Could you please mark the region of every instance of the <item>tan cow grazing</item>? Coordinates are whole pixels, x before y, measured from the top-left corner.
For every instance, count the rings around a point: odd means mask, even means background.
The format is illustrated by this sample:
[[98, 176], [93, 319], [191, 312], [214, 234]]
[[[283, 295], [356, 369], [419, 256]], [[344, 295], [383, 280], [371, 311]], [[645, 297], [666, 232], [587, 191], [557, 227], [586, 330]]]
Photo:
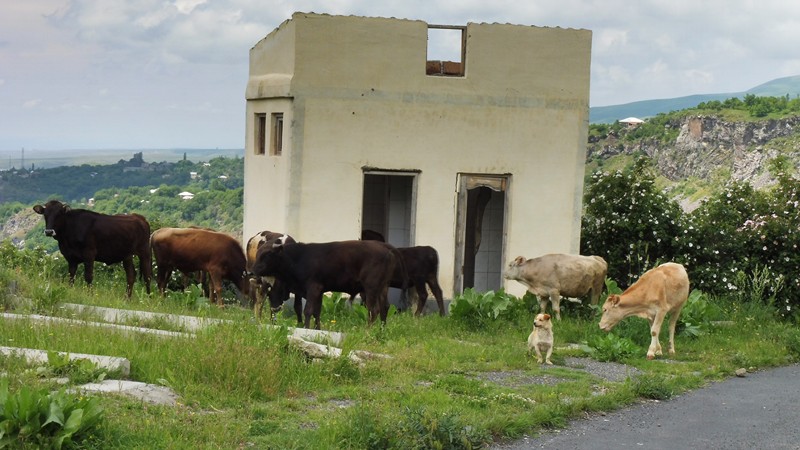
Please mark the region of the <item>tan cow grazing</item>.
[[567, 297], [580, 298], [588, 295], [592, 305], [597, 304], [600, 295], [604, 289], [607, 270], [607, 262], [599, 256], [588, 256], [561, 254], [548, 254], [543, 256], [527, 260], [520, 256], [510, 263], [504, 275], [506, 279], [515, 280], [526, 286], [527, 290], [539, 298], [540, 306], [540, 312], [544, 314], [549, 299], [556, 318], [560, 321], [560, 300], [562, 296]]
[[223, 306], [222, 292], [222, 280], [227, 279], [235, 284], [242, 295], [247, 296], [249, 285], [245, 276], [246, 260], [244, 251], [238, 241], [227, 234], [199, 228], [162, 228], [152, 233], [150, 240], [153, 256], [156, 260], [159, 292], [164, 295], [167, 282], [173, 270], [189, 273], [202, 271], [209, 274], [209, 297], [212, 304], [215, 300], [219, 307]]
[[675, 355], [674, 338], [675, 329], [681, 310], [688, 298], [689, 292], [689, 279], [684, 267], [676, 263], [665, 263], [642, 274], [640, 279], [619, 295], [611, 295], [603, 305], [603, 312], [599, 327], [603, 330], [608, 332], [621, 320], [629, 316], [636, 316], [648, 319], [651, 326], [651, 343], [647, 353], [647, 358], [652, 359], [657, 355], [663, 355], [659, 340], [659, 333], [666, 314], [670, 313], [669, 332], [669, 355]]

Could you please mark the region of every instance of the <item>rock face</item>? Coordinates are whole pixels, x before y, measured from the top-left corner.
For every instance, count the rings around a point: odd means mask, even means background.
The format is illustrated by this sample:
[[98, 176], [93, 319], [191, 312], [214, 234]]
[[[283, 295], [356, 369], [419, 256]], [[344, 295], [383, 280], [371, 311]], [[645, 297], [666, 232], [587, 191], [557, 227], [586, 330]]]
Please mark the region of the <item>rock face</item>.
[[0, 222], [0, 241], [10, 238], [14, 245], [22, 246], [26, 235], [30, 230], [34, 228], [39, 221], [41, 221], [41, 217], [30, 208], [26, 208], [10, 218], [4, 223]]
[[[667, 127], [679, 130], [677, 138], [672, 142], [664, 143], [657, 139], [627, 142], [614, 136], [589, 144], [588, 155], [602, 158], [619, 154], [643, 153], [653, 159], [659, 171], [667, 178], [676, 181], [691, 177], [708, 179], [721, 169], [729, 171], [732, 180], [747, 181], [759, 188], [771, 183], [770, 175], [765, 171], [767, 162], [780, 153], [771, 146], [766, 149], [765, 144], [775, 139], [791, 136], [800, 130], [800, 116], [783, 119], [746, 122], [728, 122], [713, 116], [693, 116], [669, 123]], [[800, 149], [796, 147], [784, 149], [784, 153], [797, 164], [800, 159]]]

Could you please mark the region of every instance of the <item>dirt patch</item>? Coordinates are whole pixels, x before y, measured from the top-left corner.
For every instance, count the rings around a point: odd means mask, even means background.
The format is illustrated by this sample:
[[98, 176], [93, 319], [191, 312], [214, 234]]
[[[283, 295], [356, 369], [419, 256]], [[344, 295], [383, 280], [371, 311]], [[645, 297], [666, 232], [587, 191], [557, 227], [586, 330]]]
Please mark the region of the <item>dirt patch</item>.
[[491, 382], [499, 385], [512, 388], [527, 385], [554, 385], [568, 380], [564, 378], [547, 375], [530, 375], [518, 369], [513, 371], [482, 372], [475, 375], [478, 379]]

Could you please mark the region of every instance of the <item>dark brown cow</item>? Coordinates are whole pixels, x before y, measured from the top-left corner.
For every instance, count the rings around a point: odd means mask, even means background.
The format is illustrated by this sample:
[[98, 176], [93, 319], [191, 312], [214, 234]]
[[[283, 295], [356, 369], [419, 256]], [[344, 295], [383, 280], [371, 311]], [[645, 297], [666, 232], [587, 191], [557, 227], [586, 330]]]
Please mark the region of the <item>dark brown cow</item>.
[[234, 283], [243, 295], [247, 295], [249, 288], [245, 275], [246, 263], [245, 255], [239, 242], [227, 234], [199, 228], [161, 228], [152, 234], [150, 241], [158, 269], [157, 276], [159, 291], [164, 295], [167, 282], [173, 270], [178, 270], [184, 273], [203, 271], [209, 273], [209, 292], [211, 301], [223, 307], [222, 290], [222, 280], [226, 279]]
[[327, 291], [342, 292], [352, 294], [363, 293], [369, 314], [369, 321], [371, 325], [379, 315], [384, 324], [388, 313], [387, 292], [391, 278], [397, 264], [403, 264], [394, 247], [381, 242], [356, 240], [324, 243], [302, 243], [286, 244], [259, 252], [252, 272], [258, 276], [273, 276], [287, 283], [290, 290], [306, 299], [304, 327], [310, 327], [310, 317], [315, 316], [315, 329], [320, 329], [320, 317], [323, 293]]
[[436, 300], [441, 317], [445, 315], [442, 291], [438, 283], [438, 271], [439, 263], [437, 250], [429, 246], [418, 246], [414, 247], [397, 248], [402, 258], [408, 278], [402, 276], [397, 270], [392, 278], [390, 287], [404, 289], [410, 285], [414, 285], [418, 297], [415, 315], [420, 316], [426, 304], [428, 296], [427, 284]]
[[[290, 292], [285, 283], [272, 277], [260, 277], [252, 276], [250, 280], [250, 300], [254, 307], [256, 317], [260, 319], [263, 302], [266, 296], [270, 296], [270, 305], [275, 304], [280, 306], [271, 309], [275, 313], [289, 297]], [[247, 270], [250, 274], [259, 252], [275, 246], [297, 242], [287, 234], [277, 233], [265, 230], [253, 236], [248, 240], [246, 248], [247, 264]], [[294, 307], [297, 318], [298, 324], [302, 324], [302, 297], [295, 294]]]
[[93, 267], [95, 261], [111, 264], [122, 262], [127, 276], [126, 296], [131, 297], [135, 274], [133, 259], [134, 254], [139, 258], [140, 273], [149, 295], [152, 272], [151, 252], [149, 244], [150, 226], [146, 219], [139, 214], [121, 215], [106, 215], [82, 209], [72, 209], [67, 205], [56, 200], [52, 200], [43, 205], [34, 205], [33, 210], [45, 218], [45, 234], [57, 240], [60, 251], [68, 263], [70, 284], [73, 284], [78, 264], [84, 263], [84, 277], [87, 284], [91, 285], [93, 278]]

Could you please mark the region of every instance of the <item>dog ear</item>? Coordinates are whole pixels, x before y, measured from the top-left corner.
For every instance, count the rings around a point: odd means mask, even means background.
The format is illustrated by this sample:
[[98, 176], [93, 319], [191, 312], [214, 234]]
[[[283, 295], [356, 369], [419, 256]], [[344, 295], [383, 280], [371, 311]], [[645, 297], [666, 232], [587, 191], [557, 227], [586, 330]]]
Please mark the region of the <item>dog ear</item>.
[[543, 317], [544, 320], [550, 320], [551, 316], [548, 314], [544, 314]]

